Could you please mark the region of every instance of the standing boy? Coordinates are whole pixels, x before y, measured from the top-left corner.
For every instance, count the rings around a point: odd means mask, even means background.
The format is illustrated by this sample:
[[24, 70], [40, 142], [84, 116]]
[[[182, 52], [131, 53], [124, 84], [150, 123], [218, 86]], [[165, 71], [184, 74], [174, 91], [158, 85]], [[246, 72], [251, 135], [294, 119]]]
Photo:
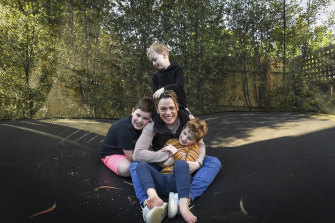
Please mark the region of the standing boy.
[[130, 165], [133, 160], [133, 155], [135, 144], [141, 133], [143, 128], [148, 124], [151, 119], [151, 116], [154, 111], [154, 104], [152, 99], [148, 98], [143, 98], [138, 101], [135, 107], [132, 111], [131, 116], [126, 118], [121, 119], [114, 123], [110, 128], [107, 134], [100, 147], [99, 154], [102, 162], [111, 170], [119, 176], [130, 177], [129, 169]]
[[167, 47], [163, 43], [159, 42], [154, 42], [147, 51], [147, 58], [151, 61], [158, 71], [152, 78], [153, 84], [153, 98], [158, 99], [161, 94], [166, 90], [174, 90], [177, 94], [179, 105], [182, 108], [187, 110], [187, 106], [186, 95], [184, 89], [184, 78], [182, 68], [178, 64], [174, 63], [170, 63], [169, 58], [169, 51]]

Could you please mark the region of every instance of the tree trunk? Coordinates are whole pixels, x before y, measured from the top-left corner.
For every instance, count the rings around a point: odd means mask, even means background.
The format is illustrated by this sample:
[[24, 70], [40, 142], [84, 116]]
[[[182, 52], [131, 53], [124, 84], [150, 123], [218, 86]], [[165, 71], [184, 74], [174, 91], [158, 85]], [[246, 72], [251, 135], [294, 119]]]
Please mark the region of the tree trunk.
[[86, 76], [86, 115], [88, 118], [88, 107], [89, 109], [88, 100], [88, 92], [89, 88], [88, 75], [88, 56], [89, 58], [88, 51], [88, 38], [87, 21], [87, 14], [86, 3], [85, 5], [84, 10], [84, 14], [85, 30], [85, 38], [86, 54], [85, 60], [86, 64], [86, 72], [85, 70]]

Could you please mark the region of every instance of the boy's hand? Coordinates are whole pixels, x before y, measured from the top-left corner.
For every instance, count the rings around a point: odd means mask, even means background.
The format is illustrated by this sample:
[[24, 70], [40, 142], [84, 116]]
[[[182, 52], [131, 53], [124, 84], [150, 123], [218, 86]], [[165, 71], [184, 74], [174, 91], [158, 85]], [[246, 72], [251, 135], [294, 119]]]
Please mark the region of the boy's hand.
[[153, 95], [153, 99], [155, 100], [159, 98], [162, 93], [163, 93], [165, 89], [163, 88], [161, 88], [157, 90]]
[[169, 144], [169, 145], [166, 146], [161, 149], [161, 151], [168, 152], [169, 152], [173, 155], [179, 150], [175, 147]]
[[174, 164], [174, 159], [171, 157], [168, 159], [162, 164], [164, 168], [165, 167], [170, 166]]

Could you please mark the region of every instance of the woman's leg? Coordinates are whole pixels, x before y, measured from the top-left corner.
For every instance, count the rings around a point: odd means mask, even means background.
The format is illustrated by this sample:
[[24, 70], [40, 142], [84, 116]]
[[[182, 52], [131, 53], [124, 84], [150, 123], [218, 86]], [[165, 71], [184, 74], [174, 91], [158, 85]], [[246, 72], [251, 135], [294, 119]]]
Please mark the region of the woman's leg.
[[185, 221], [189, 223], [193, 223], [197, 221], [197, 217], [193, 215], [193, 214], [189, 209], [189, 201], [190, 181], [189, 167], [185, 160], [179, 160], [175, 163], [174, 167], [173, 174], [174, 175], [176, 180], [176, 184], [179, 200], [179, 210]]
[[219, 159], [215, 157], [206, 155], [204, 159], [202, 168], [199, 169], [195, 174], [192, 179], [192, 181], [190, 187], [190, 197], [193, 201], [203, 193], [210, 185], [213, 181], [219, 172], [222, 167], [221, 163]]

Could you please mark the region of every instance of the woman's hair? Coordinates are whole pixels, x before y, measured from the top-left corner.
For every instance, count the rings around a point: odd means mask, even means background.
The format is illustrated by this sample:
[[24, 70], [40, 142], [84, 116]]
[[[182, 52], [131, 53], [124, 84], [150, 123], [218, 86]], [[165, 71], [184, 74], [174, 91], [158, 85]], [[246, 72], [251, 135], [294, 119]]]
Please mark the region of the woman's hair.
[[147, 56], [149, 59], [150, 60], [153, 53], [163, 54], [164, 51], [169, 57], [169, 51], [166, 45], [161, 42], [157, 42], [159, 41], [155, 42], [147, 49]]
[[155, 102], [155, 105], [158, 112], [158, 105], [160, 100], [162, 99], [171, 98], [173, 100], [176, 107], [177, 108], [179, 108], [177, 93], [176, 95], [175, 91], [171, 90], [165, 90]]
[[155, 111], [154, 106], [154, 101], [150, 98], [147, 97], [143, 98], [139, 99], [139, 100], [136, 105], [135, 104], [134, 110], [139, 109], [143, 111], [144, 112], [148, 112], [153, 113]]
[[190, 131], [194, 137], [196, 141], [198, 141], [202, 139], [208, 133], [208, 129], [205, 121], [204, 120], [200, 120], [198, 117], [187, 122], [185, 128], [187, 127]]

